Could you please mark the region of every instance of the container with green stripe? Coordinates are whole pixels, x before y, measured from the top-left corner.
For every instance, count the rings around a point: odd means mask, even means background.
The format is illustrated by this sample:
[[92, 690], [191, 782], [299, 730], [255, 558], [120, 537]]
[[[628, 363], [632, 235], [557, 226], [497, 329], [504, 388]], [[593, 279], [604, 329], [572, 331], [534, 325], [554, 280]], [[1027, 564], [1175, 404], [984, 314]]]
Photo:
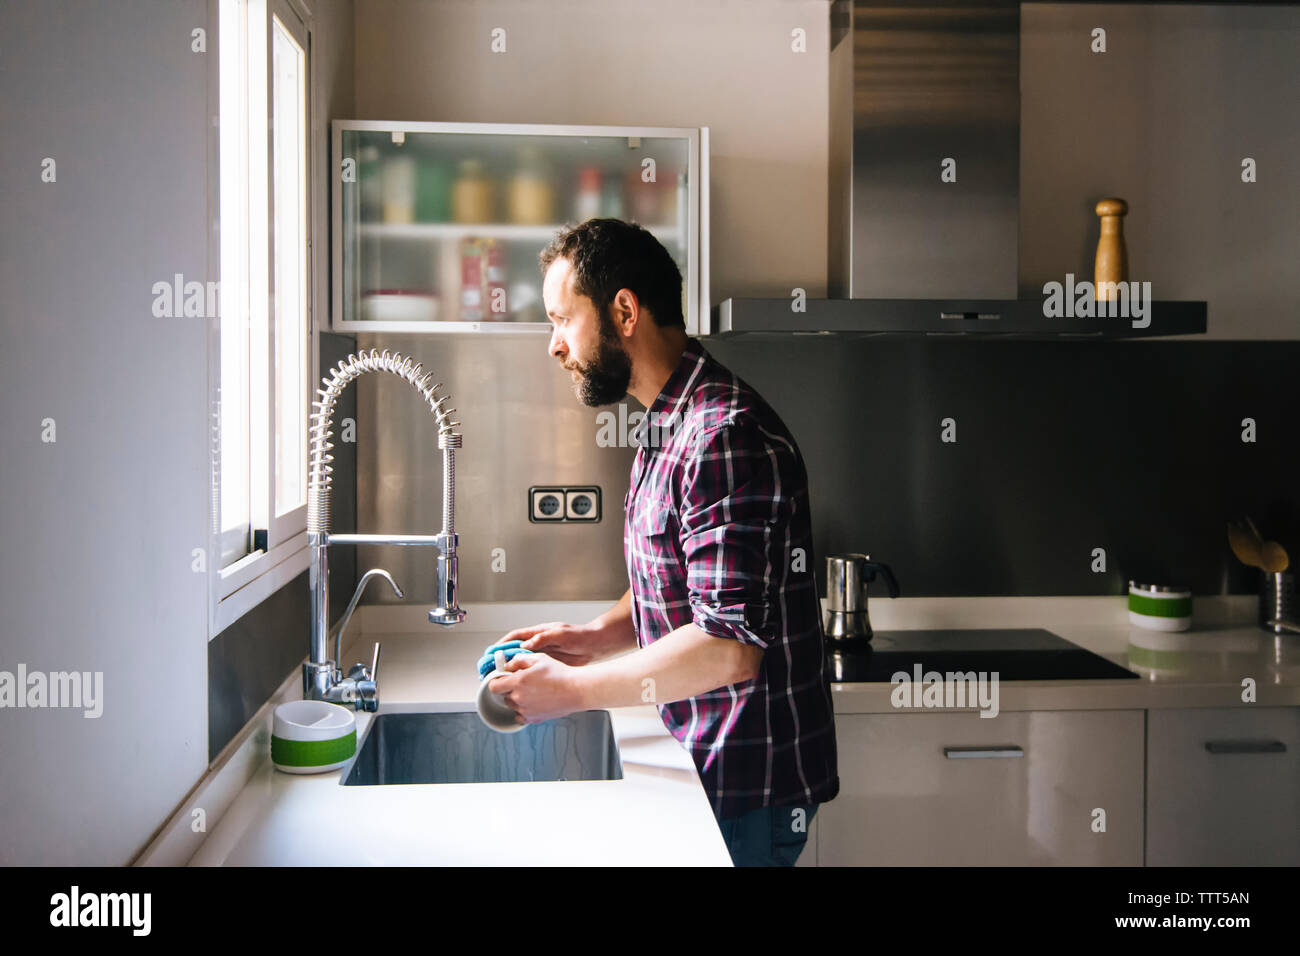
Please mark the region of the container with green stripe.
[[342, 767], [355, 755], [357, 743], [355, 714], [349, 709], [329, 702], [314, 700], [300, 700], [281, 704], [275, 710], [272, 723], [271, 754], [273, 765], [283, 772], [300, 774], [324, 772]]
[[1138, 627], [1162, 631], [1182, 631], [1190, 628], [1192, 617], [1192, 593], [1187, 587], [1145, 584], [1130, 581], [1128, 601], [1130, 623]]

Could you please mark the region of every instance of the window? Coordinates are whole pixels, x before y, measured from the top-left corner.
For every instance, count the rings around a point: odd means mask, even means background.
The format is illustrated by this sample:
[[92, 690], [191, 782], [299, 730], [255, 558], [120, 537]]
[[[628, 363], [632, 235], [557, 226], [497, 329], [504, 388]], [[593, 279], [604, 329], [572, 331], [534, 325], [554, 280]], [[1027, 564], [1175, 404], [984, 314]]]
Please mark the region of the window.
[[309, 34], [303, 19], [285, 0], [219, 0], [219, 85], [220, 353], [216, 511], [220, 557], [214, 577], [213, 635], [306, 566], [307, 432], [310, 344], [310, 251]]

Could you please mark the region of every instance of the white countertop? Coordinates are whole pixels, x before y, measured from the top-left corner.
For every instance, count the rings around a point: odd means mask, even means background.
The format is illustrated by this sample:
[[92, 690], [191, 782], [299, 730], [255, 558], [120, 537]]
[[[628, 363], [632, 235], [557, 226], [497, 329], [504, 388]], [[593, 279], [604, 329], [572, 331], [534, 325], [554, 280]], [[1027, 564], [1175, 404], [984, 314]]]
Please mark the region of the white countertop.
[[[140, 862], [146, 865], [176, 859], [196, 865], [438, 865], [457, 864], [730, 865], [730, 859], [689, 755], [667, 732], [654, 706], [610, 710], [624, 775], [623, 780], [342, 787], [348, 769], [312, 776], [283, 774], [271, 768], [265, 716], [229, 763], [226, 782], [201, 787], [173, 816], [166, 833]], [[1135, 672], [1140, 679], [1000, 683], [1000, 711], [1300, 706], [1300, 636], [1277, 636], [1253, 626], [1253, 598], [1197, 599], [1195, 629], [1167, 634], [1130, 626], [1123, 597], [939, 598], [871, 602], [875, 629], [1042, 627]], [[360, 607], [343, 658], [369, 660], [372, 641], [383, 641], [379, 712], [470, 710], [477, 685], [473, 666], [484, 648], [512, 626], [549, 619], [584, 623], [609, 605], [594, 602], [568, 605], [483, 605], [471, 615], [478, 631], [429, 629], [422, 606], [377, 605]], [[891, 704], [891, 683], [832, 683], [836, 714], [909, 714]], [[207, 799], [219, 820], [206, 836], [190, 833], [190, 814]], [[1243, 680], [1254, 680], [1256, 702], [1243, 702]], [[283, 699], [301, 696], [293, 676], [279, 695]], [[360, 743], [372, 715], [359, 713], [358, 738]]]
[[[1002, 710], [1158, 710], [1168, 708], [1223, 708], [1300, 705], [1300, 635], [1274, 635], [1255, 626], [1202, 626], [1190, 631], [1150, 631], [1124, 623], [1081, 623], [1064, 615], [1008, 624], [1004, 627], [1041, 627], [1138, 675], [1139, 680], [1006, 680], [998, 683], [998, 707]], [[892, 683], [831, 683], [831, 696], [836, 714], [893, 714], [910, 713], [891, 704]], [[1253, 680], [1254, 702], [1243, 701], [1244, 681]], [[990, 623], [965, 623], [961, 627], [997, 627]], [[892, 629], [876, 626], [878, 632]]]
[[[668, 733], [654, 706], [610, 710], [623, 771], [622, 780], [367, 786], [342, 786], [340, 781], [351, 767], [318, 775], [291, 775], [274, 770], [268, 754], [190, 861], [191, 865], [732, 865], [689, 753]], [[473, 666], [486, 646], [500, 639], [501, 631], [427, 631], [406, 634], [367, 634], [349, 642], [358, 653], [344, 653], [344, 660], [371, 655], [362, 652], [376, 639], [382, 641], [379, 712], [471, 710], [478, 685]], [[357, 713], [359, 745], [373, 714]]]

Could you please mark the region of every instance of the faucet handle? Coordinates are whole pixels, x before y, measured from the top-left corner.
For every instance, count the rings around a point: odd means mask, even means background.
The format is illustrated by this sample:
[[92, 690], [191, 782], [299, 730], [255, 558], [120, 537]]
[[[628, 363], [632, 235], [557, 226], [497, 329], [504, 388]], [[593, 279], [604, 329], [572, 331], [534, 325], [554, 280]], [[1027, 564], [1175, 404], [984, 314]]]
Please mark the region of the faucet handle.
[[377, 672], [380, 655], [381, 644], [375, 641], [370, 668], [368, 670], [363, 662], [356, 662], [347, 672], [347, 678], [358, 681], [362, 680], [377, 681]]
[[360, 663], [353, 666], [351, 674], [355, 679], [356, 697], [355, 707], [368, 712], [375, 712], [378, 707], [377, 671], [380, 653], [380, 642], [375, 642], [371, 666], [368, 674], [364, 665]]

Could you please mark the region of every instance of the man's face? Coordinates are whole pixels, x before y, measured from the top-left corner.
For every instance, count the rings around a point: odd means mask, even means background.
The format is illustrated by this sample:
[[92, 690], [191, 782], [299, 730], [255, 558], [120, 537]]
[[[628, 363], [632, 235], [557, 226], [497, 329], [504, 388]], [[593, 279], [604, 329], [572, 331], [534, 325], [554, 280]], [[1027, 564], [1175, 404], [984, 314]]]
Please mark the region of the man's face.
[[631, 374], [631, 362], [617, 329], [608, 314], [600, 315], [591, 299], [574, 291], [574, 275], [568, 259], [557, 258], [548, 269], [543, 285], [543, 298], [547, 314], [554, 327], [548, 350], [572, 376], [577, 397], [585, 404], [593, 407], [618, 402], [626, 396]]

